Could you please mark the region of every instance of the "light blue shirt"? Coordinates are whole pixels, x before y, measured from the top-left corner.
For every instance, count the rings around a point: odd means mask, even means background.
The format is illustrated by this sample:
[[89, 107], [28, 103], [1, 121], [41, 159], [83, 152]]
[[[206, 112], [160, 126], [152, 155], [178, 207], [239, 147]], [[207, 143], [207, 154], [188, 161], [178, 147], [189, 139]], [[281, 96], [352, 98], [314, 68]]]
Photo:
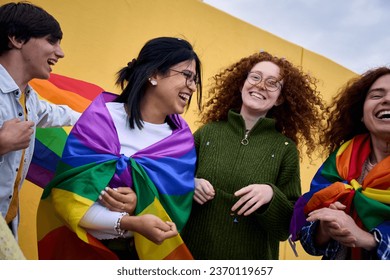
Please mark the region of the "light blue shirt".
[[[38, 99], [38, 96], [34, 89], [28, 85], [25, 92], [26, 96], [26, 100], [27, 120], [35, 122], [34, 133], [31, 139], [29, 147], [25, 150], [25, 154], [23, 159], [24, 163], [22, 179], [19, 185], [19, 191], [26, 176], [33, 155], [35, 138], [35, 133], [36, 127], [57, 127], [74, 125], [81, 114], [74, 111], [67, 106], [51, 104], [45, 101]], [[18, 118], [23, 121], [25, 118], [25, 113], [20, 102], [21, 91], [13, 79], [3, 66], [0, 63], [0, 129], [4, 122], [14, 118]], [[17, 150], [0, 156], [0, 211], [4, 218], [8, 211], [11, 200], [13, 196], [15, 181], [22, 155], [22, 150]], [[19, 221], [18, 214], [13, 223], [13, 230], [15, 234]]]

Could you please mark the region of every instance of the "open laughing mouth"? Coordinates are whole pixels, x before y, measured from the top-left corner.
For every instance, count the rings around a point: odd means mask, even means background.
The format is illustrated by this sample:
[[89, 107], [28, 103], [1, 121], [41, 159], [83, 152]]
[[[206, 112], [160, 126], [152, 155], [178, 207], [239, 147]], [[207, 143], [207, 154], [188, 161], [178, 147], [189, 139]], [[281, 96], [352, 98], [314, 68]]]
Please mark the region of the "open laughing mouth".
[[249, 92], [250, 96], [255, 97], [261, 100], [265, 100], [266, 98], [261, 94], [257, 92]]
[[53, 59], [48, 59], [48, 61], [47, 61], [50, 66], [54, 66], [56, 64], [57, 60]]
[[390, 110], [382, 110], [384, 111], [380, 111], [375, 115], [378, 119], [385, 120], [390, 120]]
[[187, 102], [190, 98], [190, 94], [184, 93], [179, 93], [179, 97], [184, 101]]

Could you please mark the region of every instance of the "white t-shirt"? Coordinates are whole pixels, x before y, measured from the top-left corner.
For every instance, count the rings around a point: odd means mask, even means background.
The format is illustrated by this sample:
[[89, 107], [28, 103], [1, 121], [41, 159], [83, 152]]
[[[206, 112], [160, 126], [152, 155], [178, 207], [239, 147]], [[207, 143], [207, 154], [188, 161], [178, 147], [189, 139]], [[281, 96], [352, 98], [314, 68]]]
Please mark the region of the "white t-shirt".
[[[136, 125], [134, 129], [130, 129], [129, 122], [123, 103], [108, 102], [106, 105], [112, 118], [116, 128], [121, 148], [120, 153], [128, 157], [129, 157], [138, 151], [158, 142], [172, 134], [172, 129], [167, 123], [159, 124], [155, 124], [144, 122], [142, 130], [140, 130]], [[88, 210], [81, 220], [80, 222], [80, 226], [85, 228], [89, 233], [98, 239], [112, 239], [120, 236], [115, 229], [116, 224], [118, 220], [124, 213], [111, 211], [98, 202], [95, 202]], [[132, 236], [133, 232], [127, 232], [125, 236]]]

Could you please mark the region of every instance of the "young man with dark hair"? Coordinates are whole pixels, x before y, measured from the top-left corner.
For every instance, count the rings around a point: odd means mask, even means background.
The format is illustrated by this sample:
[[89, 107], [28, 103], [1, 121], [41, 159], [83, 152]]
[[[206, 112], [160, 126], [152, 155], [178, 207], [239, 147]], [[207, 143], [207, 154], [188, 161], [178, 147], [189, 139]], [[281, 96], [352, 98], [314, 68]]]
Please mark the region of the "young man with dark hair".
[[55, 127], [73, 125], [81, 115], [64, 105], [54, 105], [39, 99], [37, 94], [28, 83], [34, 78], [43, 79], [48, 79], [53, 66], [64, 57], [64, 53], [60, 46], [62, 35], [62, 30], [56, 19], [41, 8], [27, 2], [12, 3], [0, 5], [0, 179], [0, 211], [16, 238], [19, 221], [19, 202], [18, 194], [26, 176], [33, 154], [36, 127]]

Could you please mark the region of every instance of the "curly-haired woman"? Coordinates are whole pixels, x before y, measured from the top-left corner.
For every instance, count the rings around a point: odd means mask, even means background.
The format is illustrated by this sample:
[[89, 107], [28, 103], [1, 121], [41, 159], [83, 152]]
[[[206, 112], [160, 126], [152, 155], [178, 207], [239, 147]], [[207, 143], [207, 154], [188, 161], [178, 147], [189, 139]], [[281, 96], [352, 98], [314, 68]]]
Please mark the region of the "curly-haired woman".
[[326, 111], [328, 118], [328, 124], [321, 141], [329, 157], [320, 168], [312, 181], [310, 191], [301, 197], [298, 201], [295, 208], [291, 226], [292, 236], [295, 241], [299, 239], [304, 249], [310, 254], [323, 256], [323, 259], [390, 259], [390, 117], [390, 67], [380, 67], [371, 69], [363, 74], [349, 81], [335, 97]]
[[214, 76], [215, 84], [210, 88], [211, 97], [205, 105], [205, 111], [202, 117], [203, 126], [194, 133], [198, 158], [195, 185], [194, 203], [189, 221], [184, 230], [184, 238], [195, 259], [279, 259], [279, 242], [287, 239], [294, 203], [301, 193], [298, 148], [305, 146], [307, 154], [311, 155], [315, 148], [315, 130], [320, 129], [322, 102], [316, 87], [317, 79], [307, 74], [284, 58], [278, 58], [266, 52], [262, 52], [245, 57]]

